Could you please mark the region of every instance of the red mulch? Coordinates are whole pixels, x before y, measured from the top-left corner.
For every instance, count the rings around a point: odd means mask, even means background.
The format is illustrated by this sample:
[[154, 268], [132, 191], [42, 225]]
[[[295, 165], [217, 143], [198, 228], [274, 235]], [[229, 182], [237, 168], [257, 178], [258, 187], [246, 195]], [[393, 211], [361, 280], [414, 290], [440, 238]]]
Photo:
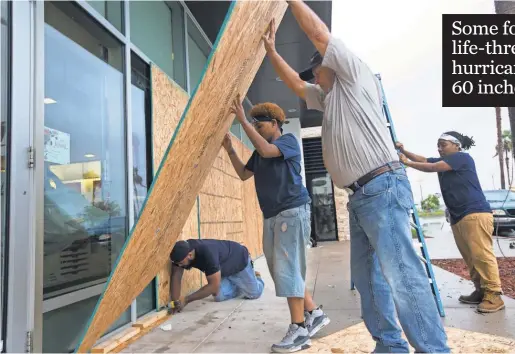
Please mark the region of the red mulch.
[[[503, 291], [504, 295], [515, 299], [515, 257], [500, 257], [497, 258]], [[440, 260], [432, 260], [432, 264], [468, 280], [470, 280], [468, 269], [465, 263], [462, 259], [444, 259]]]

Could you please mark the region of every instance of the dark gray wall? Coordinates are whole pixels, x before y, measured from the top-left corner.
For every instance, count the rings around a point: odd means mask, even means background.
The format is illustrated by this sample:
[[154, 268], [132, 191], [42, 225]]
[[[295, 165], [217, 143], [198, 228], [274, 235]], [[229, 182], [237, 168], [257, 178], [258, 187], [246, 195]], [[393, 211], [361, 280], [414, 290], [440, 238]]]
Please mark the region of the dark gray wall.
[[[308, 111], [303, 101], [298, 99], [282, 82], [276, 80], [277, 76], [269, 60], [265, 58], [248, 93], [248, 98], [254, 103], [270, 101], [280, 105], [290, 118], [301, 118], [302, 127], [321, 126], [322, 114], [316, 111]], [[314, 46], [300, 28], [290, 10], [288, 9], [283, 20], [277, 29], [276, 46], [279, 53], [295, 70], [300, 71], [306, 67], [312, 54], [315, 50]], [[187, 5], [210, 40], [214, 42], [230, 5], [230, 1], [186, 1]], [[305, 1], [331, 29], [332, 1]]]

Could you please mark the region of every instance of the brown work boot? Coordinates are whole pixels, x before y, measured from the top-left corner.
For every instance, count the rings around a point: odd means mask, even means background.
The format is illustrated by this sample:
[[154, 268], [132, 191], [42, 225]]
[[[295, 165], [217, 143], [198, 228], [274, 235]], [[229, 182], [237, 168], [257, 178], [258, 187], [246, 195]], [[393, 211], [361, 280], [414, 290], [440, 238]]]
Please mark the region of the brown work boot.
[[491, 313], [496, 312], [505, 308], [505, 305], [500, 293], [490, 292], [486, 291], [483, 300], [479, 305], [477, 309], [479, 311], [477, 312], [486, 313]]
[[481, 289], [477, 289], [469, 295], [463, 295], [459, 297], [459, 301], [466, 304], [479, 304], [483, 301], [484, 293]]

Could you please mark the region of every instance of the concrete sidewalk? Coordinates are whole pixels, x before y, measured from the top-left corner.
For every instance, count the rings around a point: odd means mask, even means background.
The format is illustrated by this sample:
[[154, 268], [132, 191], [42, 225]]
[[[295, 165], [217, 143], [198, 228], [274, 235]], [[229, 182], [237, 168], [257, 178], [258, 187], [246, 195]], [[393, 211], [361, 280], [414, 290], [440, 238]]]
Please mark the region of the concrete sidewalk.
[[[285, 300], [275, 297], [274, 288], [264, 258], [260, 258], [255, 262], [256, 270], [261, 272], [266, 286], [263, 296], [257, 300], [233, 300], [222, 303], [216, 303], [209, 299], [188, 305], [183, 312], [173, 317], [168, 321], [172, 326], [172, 330], [167, 331], [157, 328], [126, 348], [123, 352], [154, 352], [159, 353], [200, 352], [232, 353], [237, 352], [268, 353], [272, 344], [278, 341], [285, 335], [289, 322], [289, 311]], [[309, 251], [308, 276], [308, 286], [313, 293], [316, 302], [323, 305], [324, 309], [331, 319], [331, 323], [312, 339], [325, 337], [362, 322], [358, 292], [350, 290], [350, 251], [348, 242], [321, 243]], [[475, 312], [473, 307], [460, 304], [457, 300], [460, 294], [472, 291], [472, 284], [450, 273], [435, 267], [435, 274], [440, 290], [446, 313], [445, 326], [453, 327], [505, 337], [515, 338], [515, 300], [505, 297], [506, 309], [495, 314], [481, 315]]]

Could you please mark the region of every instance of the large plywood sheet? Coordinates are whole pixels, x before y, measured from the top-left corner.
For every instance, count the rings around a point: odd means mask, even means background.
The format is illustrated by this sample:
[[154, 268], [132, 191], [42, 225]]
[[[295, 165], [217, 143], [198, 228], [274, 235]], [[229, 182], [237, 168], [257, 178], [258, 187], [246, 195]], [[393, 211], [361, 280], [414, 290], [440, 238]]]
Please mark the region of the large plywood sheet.
[[153, 161], [154, 171], [157, 171], [161, 163], [175, 131], [187, 105], [189, 100], [188, 94], [172, 80], [157, 66], [151, 64], [152, 100], [152, 131]]
[[229, 129], [234, 118], [230, 113], [230, 104], [237, 94], [245, 95], [266, 53], [261, 38], [273, 17], [279, 25], [287, 7], [286, 1], [239, 1], [232, 3], [218, 39], [210, 56], [200, 83], [189, 102], [165, 154], [140, 216], [128, 239], [90, 320], [77, 351], [82, 352], [88, 351], [99, 337], [107, 330], [166, 264], [174, 242], [178, 239], [194, 205], [197, 196], [218, 154], [224, 135]]
[[[166, 150], [171, 140], [189, 100], [188, 94], [164, 73], [161, 69], [152, 64], [151, 70], [152, 80], [152, 97], [153, 159], [154, 171], [157, 171]], [[165, 305], [171, 300], [170, 289], [171, 262], [168, 260], [158, 274], [158, 309]], [[185, 224], [179, 239], [198, 238], [199, 233], [198, 220], [198, 206], [196, 201]], [[201, 278], [199, 270], [193, 270], [184, 273], [181, 291], [181, 295], [186, 295], [199, 288], [201, 283]]]
[[[200, 227], [202, 238], [212, 238], [236, 241], [246, 246], [254, 258], [262, 255], [262, 215], [255, 190], [253, 177], [243, 183], [237, 175], [226, 152], [222, 150], [211, 170], [201, 191], [200, 198]], [[233, 146], [245, 164], [253, 152], [237, 139], [233, 139]]]

